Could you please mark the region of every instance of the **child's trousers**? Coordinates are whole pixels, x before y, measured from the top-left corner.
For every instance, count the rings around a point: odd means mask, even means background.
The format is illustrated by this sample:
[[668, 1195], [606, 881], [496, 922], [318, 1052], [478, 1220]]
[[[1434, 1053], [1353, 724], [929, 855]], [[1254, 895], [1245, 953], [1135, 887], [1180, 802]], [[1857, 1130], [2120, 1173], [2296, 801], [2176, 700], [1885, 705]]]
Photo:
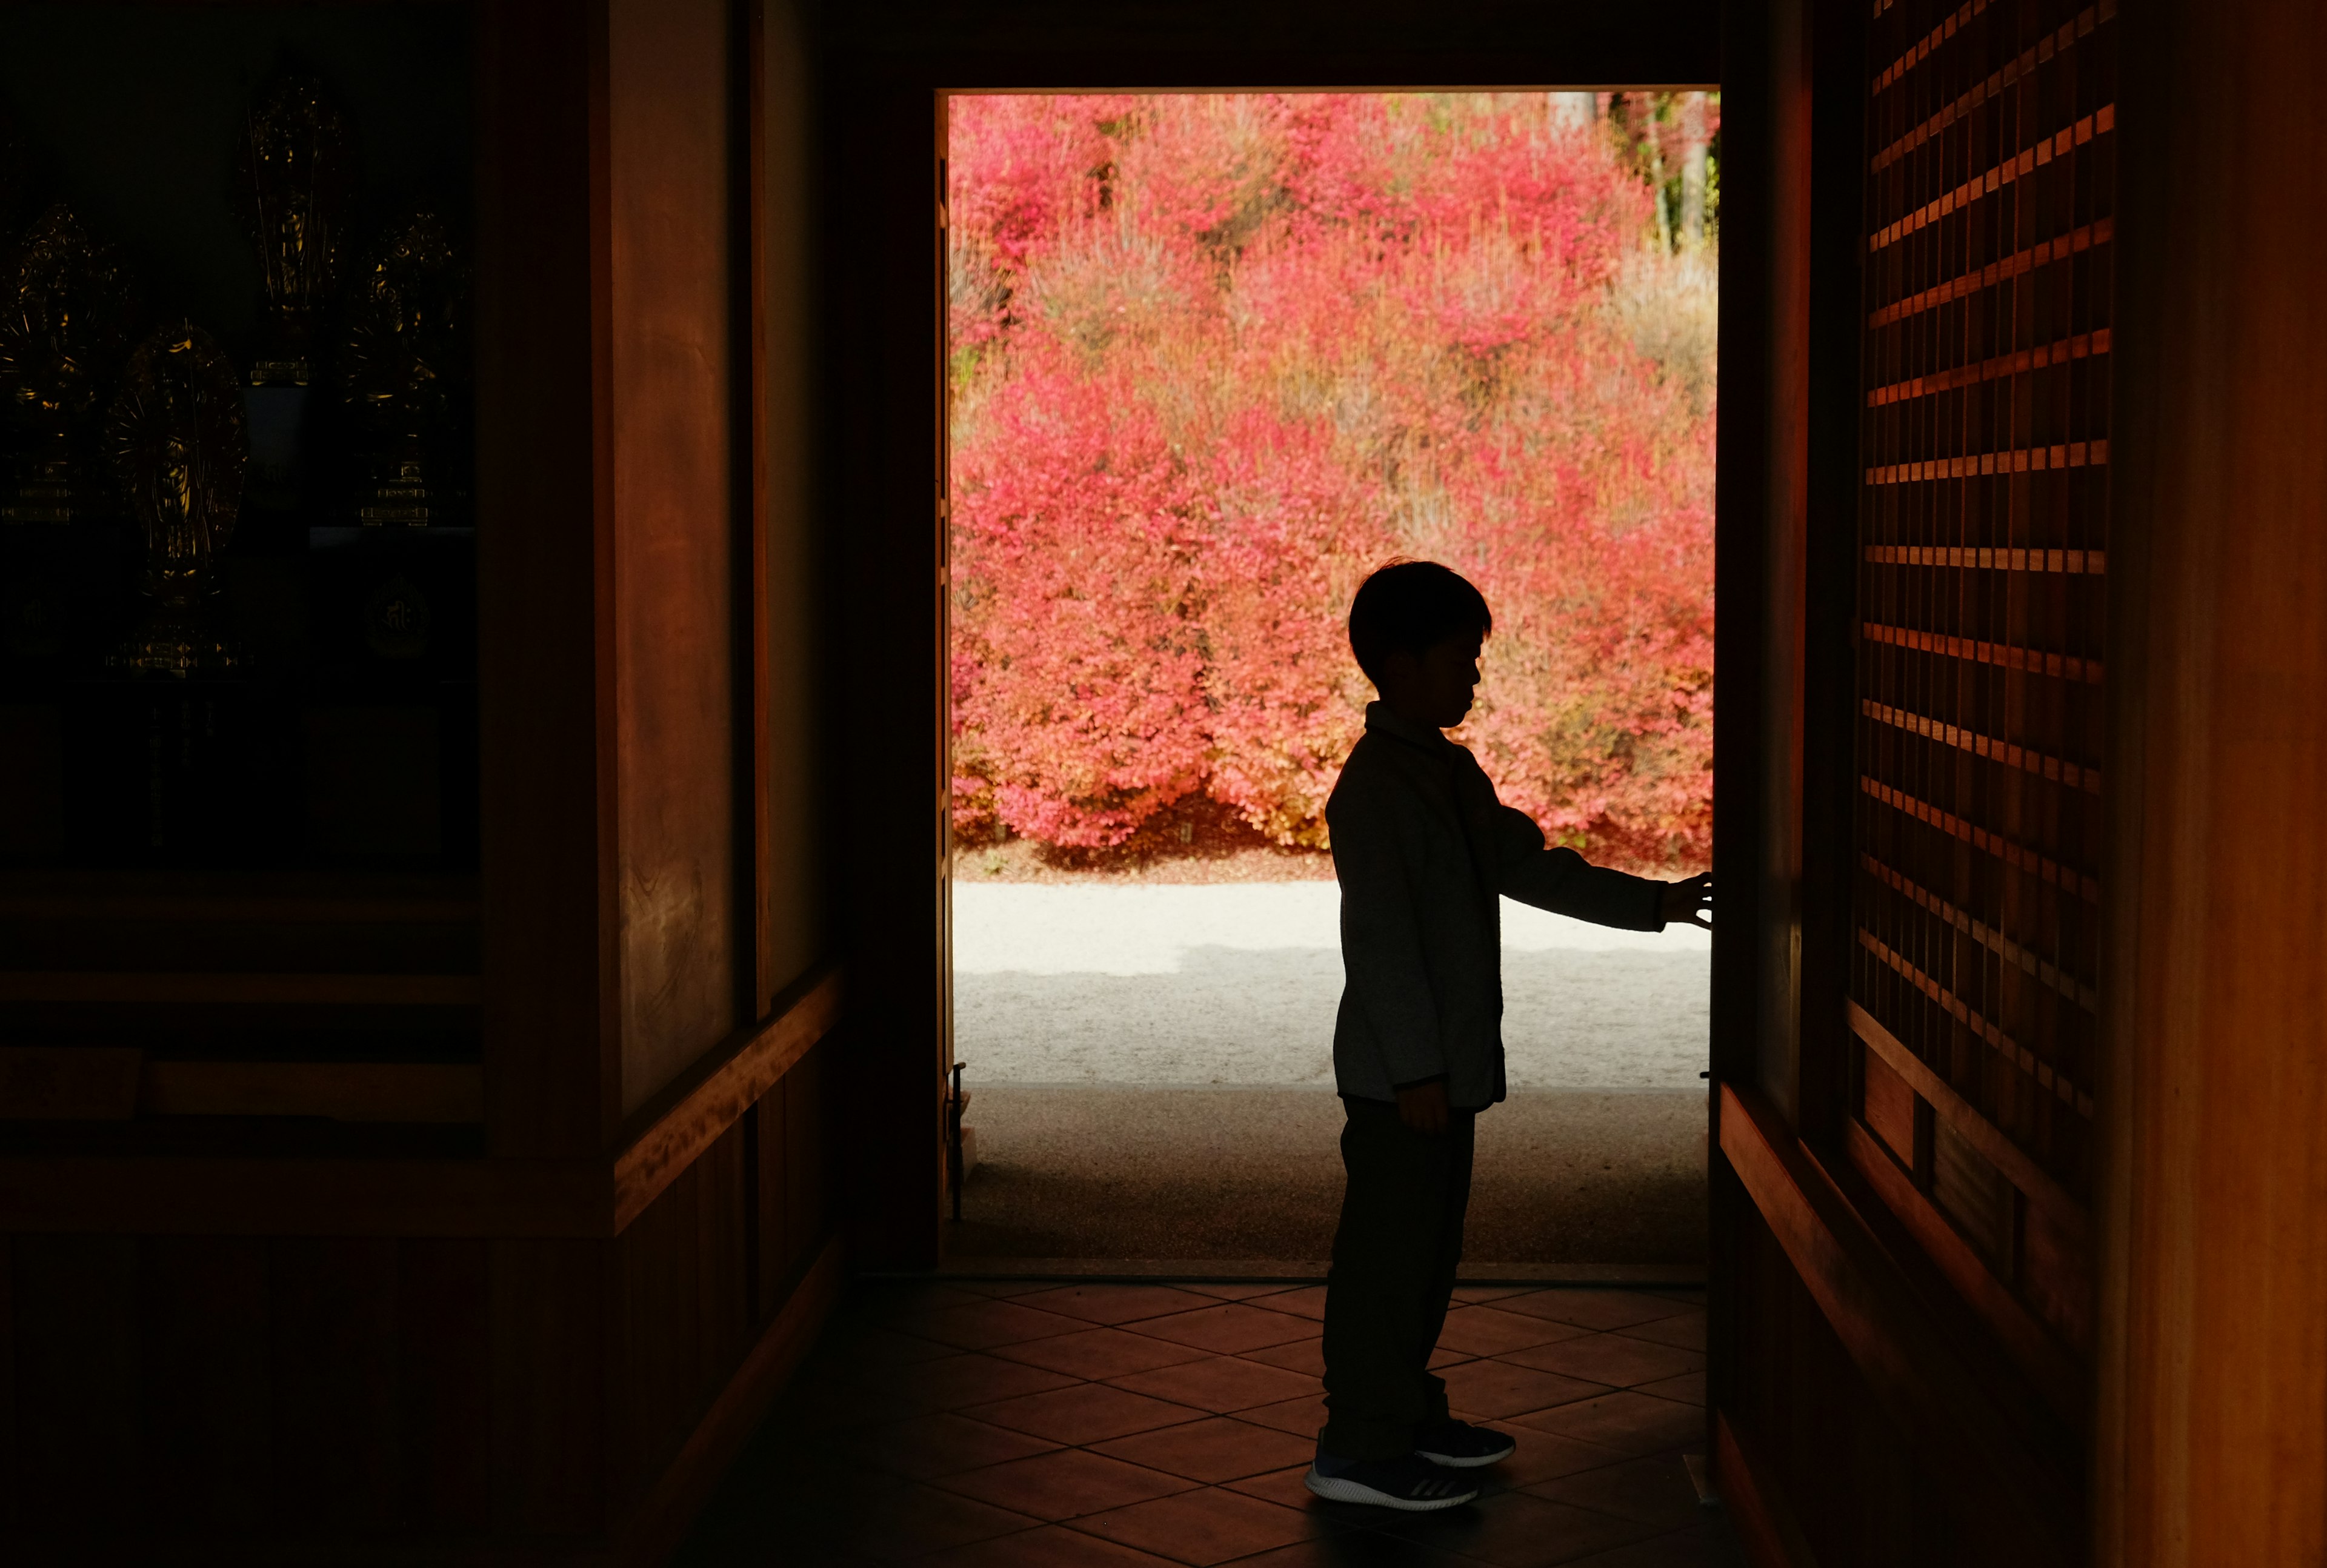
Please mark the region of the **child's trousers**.
[[1427, 1368], [1456, 1283], [1472, 1168], [1475, 1113], [1455, 1110], [1444, 1134], [1418, 1134], [1404, 1125], [1393, 1103], [1345, 1097], [1346, 1122], [1340, 1143], [1348, 1179], [1332, 1257], [1322, 1337], [1328, 1420], [1320, 1436], [1321, 1450], [1339, 1459], [1395, 1459], [1413, 1452], [1416, 1426], [1448, 1419], [1444, 1382]]

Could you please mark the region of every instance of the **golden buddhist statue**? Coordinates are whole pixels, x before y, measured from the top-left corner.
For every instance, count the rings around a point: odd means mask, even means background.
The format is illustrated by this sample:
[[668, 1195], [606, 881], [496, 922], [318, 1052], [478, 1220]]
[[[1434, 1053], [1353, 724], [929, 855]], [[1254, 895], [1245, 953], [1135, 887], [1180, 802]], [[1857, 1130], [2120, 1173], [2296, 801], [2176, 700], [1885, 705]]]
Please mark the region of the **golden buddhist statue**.
[[332, 294], [341, 267], [348, 219], [355, 189], [355, 153], [346, 121], [316, 77], [302, 71], [283, 70], [263, 86], [249, 107], [238, 147], [232, 203], [258, 252], [267, 310], [260, 346], [253, 359], [249, 381], [256, 386], [307, 386], [315, 377], [314, 322]]
[[466, 374], [462, 272], [444, 222], [435, 213], [416, 212], [393, 230], [349, 292], [347, 335], [341, 346], [339, 371], [343, 394], [355, 414], [369, 471], [357, 497], [357, 516], [364, 525], [440, 526], [448, 518], [441, 444], [448, 435], [455, 389]]
[[153, 333], [132, 355], [123, 388], [107, 420], [105, 437], [144, 537], [146, 554], [145, 590], [156, 602], [144, 627], [107, 660], [112, 669], [182, 677], [235, 670], [248, 662], [215, 628], [216, 557], [231, 535], [239, 508], [248, 458], [241, 387], [229, 363], [207, 333], [188, 323]]
[[118, 254], [91, 241], [68, 205], [51, 204], [33, 225], [0, 277], [0, 395], [10, 430], [13, 468], [0, 489], [0, 522], [64, 523], [114, 510], [109, 487], [89, 484], [82, 469], [91, 414], [118, 369], [133, 312], [132, 290]]

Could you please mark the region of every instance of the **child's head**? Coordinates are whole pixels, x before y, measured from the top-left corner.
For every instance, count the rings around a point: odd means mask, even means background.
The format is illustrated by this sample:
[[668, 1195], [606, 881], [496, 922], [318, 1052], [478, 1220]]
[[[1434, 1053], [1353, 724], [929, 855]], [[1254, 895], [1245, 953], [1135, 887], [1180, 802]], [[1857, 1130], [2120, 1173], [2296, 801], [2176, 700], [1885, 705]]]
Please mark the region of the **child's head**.
[[1460, 723], [1470, 706], [1480, 649], [1492, 627], [1491, 613], [1480, 590], [1459, 574], [1437, 563], [1397, 560], [1377, 570], [1360, 586], [1348, 618], [1350, 647], [1362, 670], [1392, 709], [1415, 721], [1446, 729]]

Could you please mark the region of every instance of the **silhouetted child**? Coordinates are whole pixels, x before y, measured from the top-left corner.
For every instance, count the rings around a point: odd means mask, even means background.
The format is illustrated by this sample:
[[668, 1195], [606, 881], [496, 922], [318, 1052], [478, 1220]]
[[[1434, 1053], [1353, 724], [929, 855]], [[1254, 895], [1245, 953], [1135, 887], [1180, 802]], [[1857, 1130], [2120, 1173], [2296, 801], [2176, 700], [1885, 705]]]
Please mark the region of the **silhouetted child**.
[[1454, 1507], [1478, 1495], [1477, 1470], [1514, 1452], [1512, 1438], [1451, 1417], [1444, 1381], [1428, 1369], [1456, 1281], [1472, 1172], [1475, 1114], [1504, 1098], [1499, 895], [1605, 926], [1652, 931], [1682, 919], [1705, 926], [1710, 877], [1665, 883], [1590, 865], [1572, 849], [1550, 848], [1530, 817], [1504, 805], [1468, 750], [1444, 738], [1470, 710], [1491, 612], [1474, 585], [1439, 564], [1400, 561], [1376, 571], [1358, 591], [1348, 621], [1352, 652], [1378, 693], [1326, 809], [1341, 902], [1345, 985], [1333, 1041], [1336, 1083], [1347, 1114], [1340, 1144], [1348, 1177], [1329, 1277], [1323, 1334], [1328, 1418], [1306, 1485], [1321, 1497], [1418, 1511]]

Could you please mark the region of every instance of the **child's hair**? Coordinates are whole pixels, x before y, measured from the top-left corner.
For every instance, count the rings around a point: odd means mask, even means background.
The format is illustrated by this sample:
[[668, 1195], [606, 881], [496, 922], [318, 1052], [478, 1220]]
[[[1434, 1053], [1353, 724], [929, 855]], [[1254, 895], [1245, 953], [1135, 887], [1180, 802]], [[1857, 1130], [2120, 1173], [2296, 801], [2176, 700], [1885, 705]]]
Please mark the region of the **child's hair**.
[[1482, 639], [1492, 630], [1491, 613], [1482, 594], [1472, 583], [1449, 568], [1434, 562], [1401, 559], [1378, 567], [1361, 584], [1353, 599], [1348, 623], [1350, 644], [1362, 672], [1378, 686], [1388, 654], [1401, 649], [1418, 656], [1448, 637], [1476, 632]]

